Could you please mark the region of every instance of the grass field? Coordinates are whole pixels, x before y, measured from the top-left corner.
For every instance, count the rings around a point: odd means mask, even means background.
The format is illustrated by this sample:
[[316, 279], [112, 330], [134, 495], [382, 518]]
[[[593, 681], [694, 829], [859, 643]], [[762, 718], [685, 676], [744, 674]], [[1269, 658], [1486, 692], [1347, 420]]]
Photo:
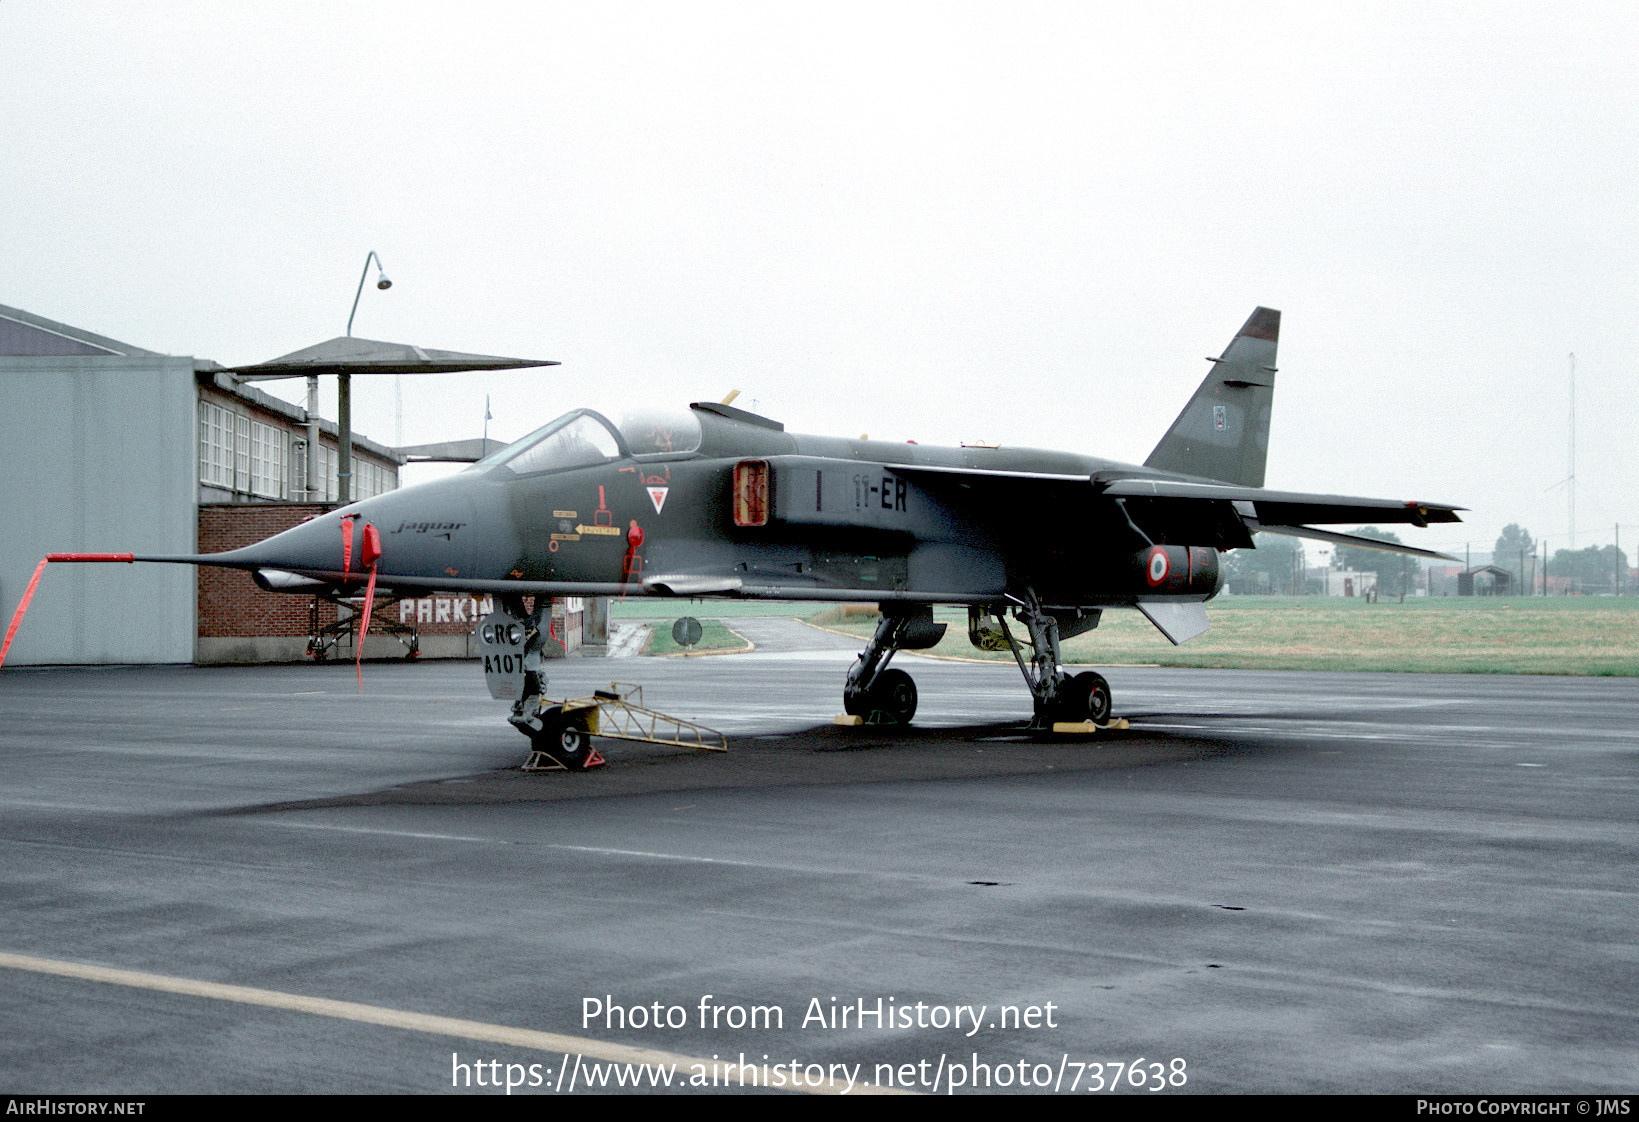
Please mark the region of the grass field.
[[[1098, 665], [1143, 664], [1176, 667], [1639, 676], [1639, 598], [1440, 598], [1376, 603], [1328, 597], [1225, 597], [1207, 604], [1212, 630], [1182, 647], [1173, 647], [1136, 610], [1107, 610], [1098, 629], [1063, 643], [1066, 661]], [[952, 624], [933, 654], [1012, 661], [1010, 654], [977, 651], [967, 640], [965, 609], [936, 609], [936, 617]], [[866, 638], [874, 627], [874, 614], [850, 605], [809, 616], [812, 622]], [[1017, 637], [1024, 629], [1010, 622]]]
[[[750, 644], [718, 620], [696, 616], [701, 622], [702, 636], [700, 641], [692, 650], [696, 653], [741, 651], [750, 649]], [[671, 624], [674, 620], [656, 620], [651, 622], [652, 634], [646, 653], [656, 655], [684, 654], [686, 650], [674, 641], [671, 632]]]

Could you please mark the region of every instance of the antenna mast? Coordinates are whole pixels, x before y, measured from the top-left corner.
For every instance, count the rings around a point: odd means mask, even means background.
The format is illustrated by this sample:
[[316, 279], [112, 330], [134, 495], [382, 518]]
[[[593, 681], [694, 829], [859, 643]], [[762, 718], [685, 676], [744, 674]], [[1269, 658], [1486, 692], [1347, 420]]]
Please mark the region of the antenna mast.
[[1575, 531], [1576, 527], [1575, 504], [1576, 478], [1575, 474], [1576, 452], [1575, 372], [1576, 366], [1575, 354], [1571, 353], [1569, 357], [1569, 378], [1570, 402], [1568, 498], [1569, 502], [1569, 549], [1575, 551]]

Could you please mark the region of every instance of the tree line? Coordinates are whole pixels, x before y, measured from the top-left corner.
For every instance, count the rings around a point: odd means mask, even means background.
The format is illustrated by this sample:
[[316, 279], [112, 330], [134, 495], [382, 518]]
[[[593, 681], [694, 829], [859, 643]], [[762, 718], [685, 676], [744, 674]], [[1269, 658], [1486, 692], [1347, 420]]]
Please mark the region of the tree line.
[[[1222, 561], [1231, 590], [1239, 593], [1316, 594], [1326, 591], [1323, 580], [1308, 575], [1303, 539], [1259, 532], [1253, 550], [1235, 550], [1225, 554]], [[1558, 549], [1546, 561], [1547, 590], [1551, 594], [1635, 593], [1627, 553], [1614, 545], [1589, 546], [1576, 550]], [[1379, 596], [1412, 595], [1416, 589], [1429, 589], [1424, 559], [1360, 546], [1334, 545], [1335, 567], [1374, 575]], [[1524, 527], [1510, 522], [1495, 541], [1490, 564], [1509, 573], [1512, 594], [1542, 594], [1544, 587], [1544, 562], [1541, 546]], [[1386, 543], [1404, 544], [1397, 534], [1371, 525], [1347, 532]], [[1434, 594], [1455, 594], [1456, 587], [1448, 587], [1436, 580]]]

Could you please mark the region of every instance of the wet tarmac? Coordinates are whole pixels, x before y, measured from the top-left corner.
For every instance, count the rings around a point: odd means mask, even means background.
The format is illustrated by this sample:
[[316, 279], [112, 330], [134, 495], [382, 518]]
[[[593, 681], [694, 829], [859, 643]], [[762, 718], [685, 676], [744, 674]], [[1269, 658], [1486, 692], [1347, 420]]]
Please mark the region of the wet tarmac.
[[1639, 684], [1635, 680], [1106, 669], [1126, 732], [1043, 742], [1022, 732], [1030, 705], [1015, 668], [898, 657], [921, 689], [917, 723], [901, 730], [833, 726], [855, 642], [784, 619], [734, 620], [756, 651], [722, 658], [569, 660], [553, 664], [553, 691], [578, 696], [617, 679], [642, 683], [648, 705], [725, 731], [727, 755], [600, 741], [609, 766], [593, 773], [523, 774], [526, 746], [469, 663], [367, 664], [362, 694], [349, 667], [6, 669], [0, 683], [0, 1084], [21, 1093], [463, 1091], [461, 1064], [514, 1065], [532, 1094], [616, 1078], [623, 1047], [665, 1053], [680, 1065], [673, 1092], [743, 1056], [841, 1088], [886, 1080], [915, 1089], [1087, 1092], [1120, 1075], [1122, 1093], [1317, 1091], [1447, 1093], [1632, 1092], [1639, 1044], [1639, 828]]

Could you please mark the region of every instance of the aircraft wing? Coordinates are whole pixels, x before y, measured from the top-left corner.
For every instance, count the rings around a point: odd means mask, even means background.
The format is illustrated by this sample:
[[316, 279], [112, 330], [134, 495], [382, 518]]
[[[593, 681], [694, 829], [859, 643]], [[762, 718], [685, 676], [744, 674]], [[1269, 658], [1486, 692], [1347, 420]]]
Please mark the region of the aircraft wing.
[[1047, 482], [1085, 484], [1093, 481], [1093, 477], [1086, 474], [1020, 470], [978, 468], [938, 465], [884, 462], [872, 465], [894, 473], [910, 476], [949, 477], [955, 480], [969, 479], [1028, 482]]
[[1454, 506], [1435, 503], [1285, 491], [1216, 481], [1099, 473], [1088, 475], [1038, 471], [1000, 470], [922, 465], [884, 464], [884, 469], [932, 484], [939, 480], [972, 484], [985, 481], [1000, 489], [1052, 487], [1086, 488], [1099, 497], [1135, 501], [1129, 512], [1145, 522], [1162, 524], [1170, 535], [1200, 533], [1220, 548], [1249, 547], [1251, 532], [1268, 532], [1454, 561], [1453, 557], [1433, 551], [1313, 528], [1312, 524], [1369, 523], [1426, 525], [1461, 521]]
[[1279, 491], [1230, 484], [1135, 477], [1128, 477], [1102, 482], [1103, 495], [1184, 504], [1230, 502], [1248, 532], [1267, 532], [1441, 560], [1459, 560], [1445, 553], [1314, 528], [1310, 523], [1402, 523], [1425, 527], [1434, 523], [1460, 522], [1458, 507], [1433, 503]]
[[1395, 522], [1424, 526], [1434, 523], [1461, 522], [1456, 512], [1463, 508], [1431, 503], [1280, 491], [1229, 484], [1136, 477], [1096, 482], [1102, 494], [1112, 497], [1156, 498], [1189, 501], [1232, 501], [1244, 520], [1250, 516], [1258, 525], [1249, 528], [1269, 529], [1319, 523]]
[[1087, 475], [1066, 473], [886, 463], [879, 466], [894, 474], [973, 481], [986, 480], [1023, 487], [1033, 483], [1090, 484], [1096, 493], [1113, 498], [1169, 499], [1184, 502], [1234, 502], [1238, 513], [1256, 520], [1261, 528], [1300, 526], [1312, 522], [1327, 523], [1394, 522], [1424, 526], [1439, 522], [1459, 522], [1458, 507], [1433, 503], [1282, 491], [1236, 484], [1142, 476], [1107, 477], [1102, 473]]

